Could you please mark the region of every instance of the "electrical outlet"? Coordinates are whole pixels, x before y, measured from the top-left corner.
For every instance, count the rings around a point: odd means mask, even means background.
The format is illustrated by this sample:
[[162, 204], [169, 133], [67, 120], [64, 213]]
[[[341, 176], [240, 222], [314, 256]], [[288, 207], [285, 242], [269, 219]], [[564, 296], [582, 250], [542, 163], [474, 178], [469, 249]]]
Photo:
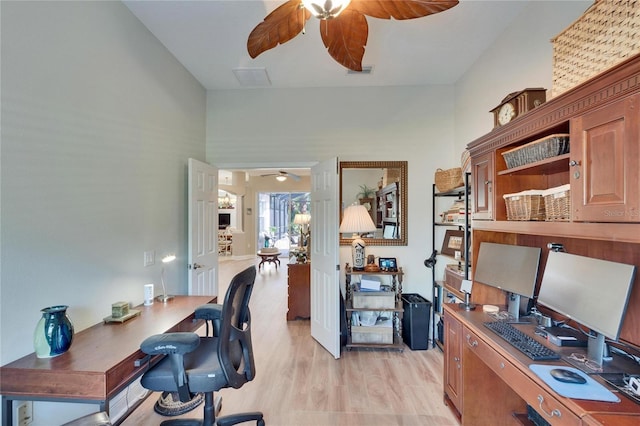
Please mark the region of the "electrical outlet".
[[20, 401], [17, 406], [17, 415], [15, 419], [15, 426], [26, 426], [32, 423], [33, 419], [33, 401]]
[[144, 254], [144, 266], [146, 267], [151, 266], [155, 264], [155, 251], [151, 250], [152, 251], [145, 251]]

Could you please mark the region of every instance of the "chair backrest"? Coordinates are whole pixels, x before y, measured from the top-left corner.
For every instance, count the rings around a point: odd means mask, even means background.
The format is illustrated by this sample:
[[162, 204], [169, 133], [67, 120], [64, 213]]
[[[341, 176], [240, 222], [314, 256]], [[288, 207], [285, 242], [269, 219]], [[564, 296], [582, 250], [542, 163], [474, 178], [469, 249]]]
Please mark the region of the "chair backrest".
[[222, 321], [219, 338], [218, 357], [228, 383], [232, 388], [238, 388], [255, 377], [255, 366], [252, 348], [251, 333], [251, 320], [249, 306], [249, 302], [256, 276], [256, 269], [254, 265], [235, 275], [229, 286], [222, 307]]

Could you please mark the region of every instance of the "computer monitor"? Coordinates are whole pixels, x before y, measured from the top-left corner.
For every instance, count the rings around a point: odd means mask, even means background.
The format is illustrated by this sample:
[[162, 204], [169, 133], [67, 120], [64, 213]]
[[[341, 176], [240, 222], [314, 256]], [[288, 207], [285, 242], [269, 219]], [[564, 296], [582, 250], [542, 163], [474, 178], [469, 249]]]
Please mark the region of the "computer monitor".
[[508, 310], [511, 316], [517, 320], [520, 315], [520, 300], [521, 296], [532, 298], [534, 294], [541, 249], [537, 247], [532, 247], [481, 242], [473, 276], [473, 280], [508, 292]]
[[605, 348], [604, 337], [617, 341], [623, 321], [635, 276], [635, 266], [560, 252], [550, 252], [539, 291], [537, 303], [553, 310], [589, 328], [591, 332], [588, 342], [588, 359], [602, 366], [603, 356]]

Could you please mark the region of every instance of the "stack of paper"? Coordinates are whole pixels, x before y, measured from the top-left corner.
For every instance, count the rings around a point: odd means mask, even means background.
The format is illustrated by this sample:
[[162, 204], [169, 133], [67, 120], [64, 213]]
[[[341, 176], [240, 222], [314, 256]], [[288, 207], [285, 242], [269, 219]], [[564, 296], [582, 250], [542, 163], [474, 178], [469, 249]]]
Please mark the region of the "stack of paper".
[[361, 279], [360, 286], [360, 291], [381, 291], [381, 283], [378, 277], [373, 276], [363, 275]]

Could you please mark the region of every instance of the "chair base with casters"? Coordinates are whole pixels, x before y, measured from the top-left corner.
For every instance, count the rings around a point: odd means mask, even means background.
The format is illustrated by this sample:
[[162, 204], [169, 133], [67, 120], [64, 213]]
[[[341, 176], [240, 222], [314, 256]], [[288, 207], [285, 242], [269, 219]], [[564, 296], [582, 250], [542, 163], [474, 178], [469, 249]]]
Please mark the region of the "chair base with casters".
[[173, 419], [162, 422], [163, 426], [176, 425], [228, 426], [253, 421], [259, 426], [265, 426], [262, 412], [253, 412], [234, 414], [216, 418], [216, 405], [214, 401], [214, 392], [224, 388], [239, 388], [255, 377], [255, 367], [251, 339], [251, 320], [248, 305], [256, 274], [255, 266], [246, 269], [233, 278], [222, 305], [213, 305], [210, 321], [218, 320], [220, 325], [212, 337], [201, 337], [194, 333], [182, 332], [169, 333], [152, 336], [144, 340], [140, 347], [143, 352], [150, 355], [166, 355], [163, 359], [153, 366], [142, 376], [141, 383], [143, 387], [156, 391], [175, 392], [183, 403], [188, 401], [197, 393], [204, 393], [204, 420], [186, 419]]

